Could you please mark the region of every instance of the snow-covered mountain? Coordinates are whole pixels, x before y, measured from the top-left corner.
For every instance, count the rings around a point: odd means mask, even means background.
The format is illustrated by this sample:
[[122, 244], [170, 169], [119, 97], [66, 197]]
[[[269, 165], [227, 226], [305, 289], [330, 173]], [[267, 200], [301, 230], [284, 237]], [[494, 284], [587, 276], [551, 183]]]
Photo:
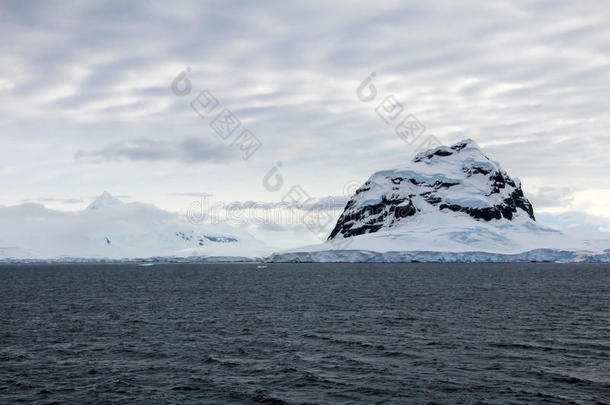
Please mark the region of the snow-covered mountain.
[[[349, 201], [326, 242], [322, 244], [289, 250], [286, 257], [294, 257], [294, 252], [304, 252], [307, 257], [313, 257], [308, 253], [343, 250], [377, 252], [477, 252], [512, 255], [538, 249], [546, 249], [541, 252], [572, 251], [601, 252], [610, 246], [609, 238], [598, 235], [591, 238], [574, 237], [536, 222], [532, 205], [523, 193], [519, 179], [513, 178], [496, 162], [487, 157], [473, 140], [467, 139], [448, 147], [443, 146], [420, 153], [402, 167], [375, 173], [356, 191]], [[329, 261], [328, 253], [315, 256]], [[281, 260], [281, 255], [275, 255], [276, 260]]]
[[523, 194], [519, 180], [511, 178], [501, 166], [484, 155], [474, 141], [468, 139], [449, 147], [443, 146], [420, 153], [404, 167], [375, 173], [359, 188], [349, 202], [330, 235], [329, 240], [339, 236], [348, 237], [398, 227], [410, 222], [411, 218], [431, 213], [435, 215], [451, 213], [462, 213], [474, 220], [491, 221], [510, 221], [528, 218], [535, 222], [533, 207]]
[[64, 212], [48, 209], [38, 204], [25, 204], [9, 207], [0, 207], [0, 259], [10, 258], [21, 259], [100, 258], [120, 259], [125, 258], [143, 258], [163, 256], [187, 257], [192, 256], [236, 256], [254, 258], [269, 254], [271, 249], [246, 232], [222, 223], [210, 223], [192, 224], [182, 215], [162, 210], [152, 205], [137, 202], [125, 203], [105, 192], [81, 212]]

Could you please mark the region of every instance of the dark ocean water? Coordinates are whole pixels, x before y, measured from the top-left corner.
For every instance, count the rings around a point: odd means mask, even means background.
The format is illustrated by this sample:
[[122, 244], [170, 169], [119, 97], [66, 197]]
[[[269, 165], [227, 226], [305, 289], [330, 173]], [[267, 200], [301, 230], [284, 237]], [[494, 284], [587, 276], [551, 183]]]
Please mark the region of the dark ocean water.
[[21, 265], [0, 267], [0, 403], [260, 403], [587, 403], [610, 403], [610, 265], [504, 264], [272, 264], [259, 270], [255, 264], [206, 264], [141, 267], [134, 265]]

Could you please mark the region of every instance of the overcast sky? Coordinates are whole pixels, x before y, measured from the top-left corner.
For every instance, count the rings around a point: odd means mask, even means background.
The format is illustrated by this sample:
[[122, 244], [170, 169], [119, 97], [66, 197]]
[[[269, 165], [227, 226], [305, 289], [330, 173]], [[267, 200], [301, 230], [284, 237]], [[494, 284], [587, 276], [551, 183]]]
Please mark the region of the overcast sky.
[[[145, 201], [176, 211], [185, 209], [200, 193], [211, 194], [217, 201], [277, 201], [297, 183], [313, 197], [343, 195], [375, 171], [394, 167], [411, 158], [418, 144], [431, 134], [446, 145], [470, 136], [512, 175], [520, 178], [538, 213], [583, 213], [609, 223], [610, 183], [608, 156], [610, 152], [610, 3], [602, 1], [450, 1], [419, 2], [393, 1], [349, 2], [255, 2], [245, 1], [189, 2], [58, 2], [0, 1], [0, 205], [37, 202], [63, 210], [81, 209], [105, 189], [127, 200]], [[397, 122], [385, 123], [377, 114], [375, 108], [390, 95], [427, 128], [417, 141], [410, 145], [393, 132]], [[242, 125], [224, 140], [210, 124], [225, 107]], [[235, 139], [247, 128], [263, 145], [247, 160]], [[205, 89], [219, 104], [202, 118], [189, 105]], [[283, 185], [275, 192], [263, 186], [263, 176], [279, 162]], [[366, 103], [357, 97], [357, 88], [372, 72], [376, 98]], [[177, 87], [185, 96], [172, 91], [172, 81], [185, 70], [191, 88]]]

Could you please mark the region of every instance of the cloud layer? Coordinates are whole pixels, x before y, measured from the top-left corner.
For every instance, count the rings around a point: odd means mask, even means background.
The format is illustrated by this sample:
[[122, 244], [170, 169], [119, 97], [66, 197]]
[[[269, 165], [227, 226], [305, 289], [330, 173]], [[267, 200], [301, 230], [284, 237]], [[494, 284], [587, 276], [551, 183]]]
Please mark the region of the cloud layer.
[[108, 145], [97, 151], [77, 151], [74, 158], [98, 163], [102, 163], [110, 161], [156, 161], [171, 160], [185, 163], [222, 161], [229, 158], [230, 154], [230, 150], [223, 145], [215, 144], [202, 137], [198, 138], [191, 137], [182, 139], [177, 141], [158, 141], [144, 138], [140, 138], [130, 142], [122, 142]]
[[[287, 186], [300, 183], [312, 195], [339, 195], [346, 184], [362, 182], [374, 171], [395, 166], [410, 158], [417, 145], [405, 143], [374, 111], [386, 96], [392, 96], [442, 142], [449, 143], [471, 136], [521, 181], [540, 209], [552, 211], [577, 205], [599, 216], [607, 215], [609, 182], [607, 159], [610, 123], [610, 6], [599, 1], [497, 1], [493, 2], [441, 0], [423, 3], [391, 1], [278, 3], [274, 2], [185, 2], [178, 5], [162, 2], [2, 2], [0, 8], [0, 151], [0, 183], [6, 191], [0, 203], [9, 204], [44, 194], [59, 199], [81, 199], [107, 188], [178, 210], [184, 202], [168, 193], [187, 193], [194, 189], [206, 190], [225, 200], [278, 201], [286, 190], [273, 194], [261, 187], [261, 176], [280, 160]], [[222, 108], [228, 108], [264, 145], [249, 161], [209, 126], [216, 112], [202, 119], [189, 105], [199, 90], [208, 89]], [[179, 97], [169, 90], [173, 79], [188, 66], [192, 92]], [[363, 103], [356, 95], [356, 87], [374, 71], [375, 100]], [[585, 207], [586, 196], [600, 200]]]

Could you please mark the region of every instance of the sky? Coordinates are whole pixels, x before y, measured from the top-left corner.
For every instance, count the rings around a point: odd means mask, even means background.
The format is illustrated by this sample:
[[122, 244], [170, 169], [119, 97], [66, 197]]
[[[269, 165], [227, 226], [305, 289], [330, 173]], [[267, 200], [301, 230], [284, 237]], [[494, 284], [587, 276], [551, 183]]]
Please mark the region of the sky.
[[[406, 163], [429, 138], [447, 145], [471, 137], [512, 176], [519, 178], [539, 217], [553, 224], [589, 225], [609, 230], [610, 180], [607, 155], [610, 150], [610, 3], [597, 1], [411, 1], [330, 2], [222, 1], [172, 2], [150, 1], [108, 2], [56, 1], [40, 2], [0, 0], [0, 206], [35, 202], [59, 210], [80, 210], [105, 190], [127, 201], [144, 201], [172, 211], [185, 212], [203, 196], [225, 204], [280, 202], [295, 185], [312, 197], [344, 199], [374, 172]], [[395, 133], [402, 119], [416, 119], [418, 132], [408, 139]], [[382, 115], [388, 99], [401, 115]]]

